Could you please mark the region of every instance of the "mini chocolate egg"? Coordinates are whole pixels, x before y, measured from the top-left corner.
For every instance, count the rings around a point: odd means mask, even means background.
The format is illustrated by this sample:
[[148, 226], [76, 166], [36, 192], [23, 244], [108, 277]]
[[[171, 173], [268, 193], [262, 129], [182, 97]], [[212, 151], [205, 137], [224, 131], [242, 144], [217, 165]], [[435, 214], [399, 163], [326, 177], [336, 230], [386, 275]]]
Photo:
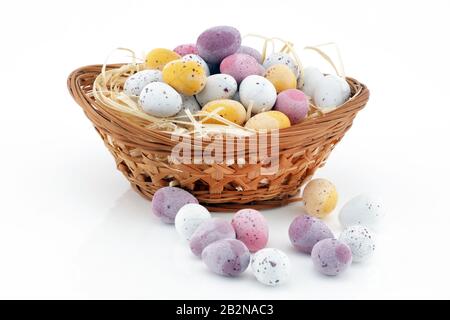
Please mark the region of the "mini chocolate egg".
[[276, 64], [267, 69], [264, 75], [264, 77], [268, 79], [274, 86], [276, 88], [276, 92], [278, 93], [288, 89], [295, 89], [297, 86], [297, 78], [290, 68], [285, 65], [281, 64]]
[[381, 221], [385, 215], [384, 207], [381, 200], [377, 197], [373, 195], [369, 194], [360, 194], [349, 201], [344, 205], [340, 211], [339, 215], [339, 219], [342, 226], [346, 227], [354, 225], [362, 225], [374, 230], [378, 229]]
[[275, 65], [280, 64], [286, 65], [293, 73], [297, 78], [298, 69], [297, 65], [294, 60], [289, 54], [281, 52], [275, 52], [270, 55], [264, 60], [263, 65], [266, 70]]
[[180, 93], [185, 95], [192, 96], [200, 92], [204, 87], [206, 83], [206, 75], [204, 70], [200, 63], [193, 61], [185, 61], [180, 59], [180, 60], [171, 61], [165, 66], [162, 72], [163, 74], [163, 80], [168, 84], [174, 88]]
[[309, 109], [309, 101], [307, 96], [301, 91], [297, 89], [288, 89], [278, 94], [276, 102], [274, 109], [283, 113], [288, 116], [292, 125], [300, 122], [307, 116]]
[[[212, 112], [217, 109], [220, 109], [216, 114], [226, 119], [239, 125], [243, 125], [245, 121], [246, 117], [246, 111], [242, 104], [236, 101], [229, 99], [223, 99], [219, 100], [215, 100], [208, 103], [201, 110], [207, 112]], [[223, 124], [225, 123], [217, 119], [211, 118], [204, 120], [204, 123], [219, 124]]]
[[277, 97], [277, 93], [275, 88], [271, 82], [265, 78], [261, 76], [255, 75], [251, 75], [244, 79], [239, 86], [239, 90], [240, 100], [247, 110], [251, 105], [251, 112], [254, 114], [259, 113], [265, 111], [271, 110], [275, 103]]
[[308, 67], [303, 70], [303, 80], [304, 82], [302, 88], [300, 88], [306, 95], [310, 97], [314, 97], [314, 91], [317, 86], [317, 85], [324, 77], [324, 76], [320, 71], [319, 69], [312, 67]]
[[198, 37], [196, 45], [200, 56], [208, 63], [219, 63], [226, 57], [236, 52], [239, 48], [241, 44], [241, 37], [240, 33], [236, 28], [228, 26], [217, 26], [206, 30]]
[[207, 209], [201, 205], [196, 203], [188, 203], [179, 209], [179, 210], [175, 217], [175, 228], [178, 233], [184, 240], [189, 241], [192, 235], [201, 223], [206, 220], [211, 218], [211, 215]]
[[258, 63], [262, 63], [262, 56], [260, 52], [252, 47], [246, 46], [241, 45], [239, 49], [238, 49], [236, 53], [241, 53], [249, 55], [256, 59]]
[[323, 274], [330, 276], [335, 276], [345, 271], [352, 262], [352, 253], [350, 247], [346, 244], [336, 239], [325, 239], [318, 242], [313, 248], [311, 252], [312, 261], [316, 270]]
[[164, 187], [157, 190], [153, 196], [152, 201], [152, 210], [155, 215], [161, 219], [165, 223], [173, 224], [175, 220], [175, 217], [180, 209], [185, 205], [191, 203], [198, 204], [198, 200], [194, 196], [188, 192], [180, 188], [174, 187]]
[[312, 249], [316, 243], [324, 239], [331, 238], [335, 238], [332, 232], [326, 224], [321, 220], [311, 216], [305, 215], [300, 215], [294, 219], [290, 225], [289, 230], [289, 237], [291, 242], [296, 249], [304, 253], [310, 254]]
[[235, 78], [236, 82], [240, 84], [242, 80], [251, 75], [263, 75], [265, 70], [255, 58], [249, 55], [241, 53], [235, 53], [223, 59], [220, 65], [220, 72], [224, 74], [228, 74]]
[[176, 60], [181, 58], [181, 56], [175, 52], [171, 50], [162, 48], [156, 48], [158, 49], [154, 49], [147, 54], [145, 62], [145, 65], [147, 69], [153, 69], [162, 70], [167, 63], [171, 61]]
[[352, 252], [353, 262], [361, 262], [369, 258], [373, 253], [375, 249], [375, 240], [374, 235], [370, 232], [368, 228], [360, 225], [357, 225], [346, 228], [341, 234], [339, 240], [347, 244], [350, 248]]
[[250, 129], [257, 130], [270, 130], [281, 129], [286, 128], [291, 126], [290, 121], [288, 117], [284, 114], [278, 111], [267, 111], [255, 115], [249, 119], [245, 125], [245, 127]]
[[319, 218], [323, 218], [333, 211], [336, 206], [338, 199], [338, 194], [335, 186], [329, 181], [325, 179], [312, 179], [306, 186], [303, 191], [303, 199], [306, 211], [309, 214]]
[[139, 102], [144, 112], [150, 115], [157, 117], [168, 117], [172, 116], [176, 114], [181, 110], [182, 100], [181, 96], [171, 87], [167, 84], [160, 82], [153, 82], [144, 87], [139, 97]]
[[190, 54], [193, 54], [198, 55], [198, 51], [196, 45], [197, 44], [184, 44], [177, 46], [173, 51], [177, 53], [178, 55], [183, 56]]
[[188, 54], [182, 57], [183, 62], [184, 61], [192, 61], [200, 63], [200, 64], [204, 70], [207, 77], [210, 76], [210, 70], [208, 65], [199, 55], [193, 54]]
[[200, 257], [204, 248], [206, 248], [210, 244], [216, 241], [224, 239], [235, 239], [235, 232], [230, 222], [224, 219], [220, 218], [212, 218], [204, 221], [200, 224], [191, 236], [190, 241], [190, 249], [195, 255]]
[[190, 120], [188, 116], [186, 114], [186, 109], [188, 109], [192, 115], [193, 115], [200, 111], [202, 109], [201, 108], [194, 96], [192, 96], [180, 95], [182, 99], [182, 104], [181, 109], [174, 117], [178, 118], [176, 120], [184, 121], [189, 122]]
[[124, 84], [124, 93], [129, 96], [133, 96], [135, 97], [139, 96], [144, 87], [150, 83], [155, 82], [162, 82], [162, 75], [161, 71], [157, 70], [144, 70], [136, 73], [127, 78]]
[[286, 282], [290, 275], [291, 268], [291, 264], [289, 259], [287, 255], [283, 252], [277, 249], [271, 248], [265, 248], [255, 253], [251, 261], [251, 265], [252, 271], [257, 280], [262, 283], [266, 285], [272, 286], [276, 286]]
[[269, 230], [267, 222], [265, 218], [259, 211], [252, 209], [241, 209], [234, 215], [231, 223], [236, 233], [236, 238], [244, 243], [251, 252], [255, 252], [265, 247], [268, 241], [269, 234]]
[[318, 82], [314, 91], [314, 102], [316, 106], [322, 109], [326, 109], [333, 108], [337, 107], [341, 105], [349, 98], [350, 92], [350, 88], [347, 82], [343, 79], [337, 76], [333, 75], [326, 75], [323, 79]]
[[202, 106], [214, 100], [227, 99], [231, 98], [237, 91], [237, 83], [235, 79], [231, 75], [225, 74], [215, 74], [207, 78], [205, 88], [195, 96], [199, 104]]
[[244, 272], [248, 268], [250, 261], [250, 253], [245, 245], [241, 241], [234, 239], [222, 239], [208, 245], [202, 252], [202, 260], [210, 270], [217, 274], [225, 276], [237, 276]]

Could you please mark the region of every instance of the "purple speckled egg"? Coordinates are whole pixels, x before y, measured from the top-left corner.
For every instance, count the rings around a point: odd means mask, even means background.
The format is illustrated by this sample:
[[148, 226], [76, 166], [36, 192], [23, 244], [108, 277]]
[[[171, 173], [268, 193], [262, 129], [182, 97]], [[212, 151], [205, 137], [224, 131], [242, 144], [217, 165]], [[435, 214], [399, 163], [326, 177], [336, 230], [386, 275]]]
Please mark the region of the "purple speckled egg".
[[222, 60], [220, 65], [220, 69], [221, 73], [230, 75], [239, 83], [248, 76], [253, 75], [263, 75], [265, 71], [262, 65], [253, 57], [247, 54], [240, 53], [236, 53], [229, 56]]
[[234, 216], [232, 220], [232, 225], [236, 233], [236, 238], [244, 243], [251, 252], [255, 252], [264, 248], [268, 241], [269, 234], [269, 230], [267, 222], [265, 218], [259, 211], [252, 209], [242, 209], [237, 212]]
[[262, 57], [261, 53], [257, 50], [251, 47], [247, 46], [241, 46], [237, 51], [236, 53], [241, 53], [249, 55], [253, 57], [260, 63], [262, 63]]
[[300, 122], [305, 118], [308, 113], [309, 109], [309, 102], [307, 96], [301, 91], [297, 89], [288, 89], [279, 93], [277, 97], [276, 103], [274, 109], [283, 113], [289, 118], [292, 124], [296, 124]]
[[250, 261], [250, 253], [244, 243], [235, 239], [224, 239], [215, 242], [207, 246], [203, 251], [201, 256], [203, 261], [211, 271], [217, 274], [227, 276], [237, 276], [243, 272], [248, 268]]
[[173, 224], [177, 213], [180, 208], [189, 203], [194, 203], [198, 204], [198, 200], [194, 196], [188, 192], [180, 188], [174, 187], [164, 187], [157, 190], [154, 195], [152, 201], [152, 210], [155, 215], [161, 219], [165, 223]]
[[334, 238], [333, 234], [326, 224], [321, 220], [311, 216], [305, 215], [300, 215], [294, 219], [289, 228], [289, 235], [291, 242], [296, 249], [304, 253], [310, 253], [315, 244], [324, 239], [330, 238]]
[[343, 242], [336, 239], [325, 239], [318, 242], [313, 248], [311, 254], [312, 260], [314, 265], [317, 270], [323, 274], [330, 276], [335, 276], [345, 271], [352, 262], [352, 254], [351, 250], [349, 246]]
[[190, 247], [192, 252], [197, 256], [201, 256], [203, 249], [213, 242], [224, 239], [235, 239], [236, 235], [231, 223], [226, 220], [219, 218], [214, 218], [206, 220], [202, 223], [199, 226], [192, 235], [190, 241]]
[[207, 62], [216, 64], [226, 57], [236, 52], [239, 48], [241, 44], [241, 37], [240, 33], [236, 28], [229, 26], [217, 26], [206, 30], [198, 37], [196, 45], [200, 56]]
[[198, 55], [198, 51], [196, 45], [197, 44], [184, 44], [177, 46], [173, 51], [177, 53], [181, 56], [184, 56], [189, 54], [193, 54]]

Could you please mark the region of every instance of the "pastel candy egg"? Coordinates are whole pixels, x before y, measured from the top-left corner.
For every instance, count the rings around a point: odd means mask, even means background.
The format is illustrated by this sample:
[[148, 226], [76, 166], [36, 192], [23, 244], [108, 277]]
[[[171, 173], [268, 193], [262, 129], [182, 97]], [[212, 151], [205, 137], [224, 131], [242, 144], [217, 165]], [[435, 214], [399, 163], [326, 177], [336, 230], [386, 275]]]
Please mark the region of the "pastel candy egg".
[[162, 82], [162, 75], [161, 71], [157, 70], [144, 70], [136, 73], [127, 78], [124, 84], [124, 93], [129, 96], [139, 96], [145, 86], [153, 82]]
[[265, 247], [268, 241], [269, 233], [268, 225], [266, 219], [259, 211], [251, 209], [242, 209], [237, 212], [234, 216], [232, 220], [232, 225], [236, 233], [236, 238], [244, 243], [251, 252], [255, 252]]
[[253, 57], [249, 55], [241, 53], [237, 53], [227, 57], [223, 59], [220, 65], [220, 72], [224, 74], [228, 74], [235, 78], [239, 84], [242, 80], [251, 75], [264, 75], [264, 69], [257, 60]]
[[309, 182], [306, 186], [303, 191], [303, 199], [306, 211], [309, 214], [319, 218], [323, 218], [324, 217], [333, 211], [337, 204], [338, 196], [336, 188], [330, 181], [323, 179], [314, 179]]
[[245, 245], [241, 241], [233, 239], [223, 239], [212, 243], [205, 248], [201, 254], [202, 260], [210, 270], [217, 274], [225, 276], [237, 276], [244, 272], [248, 268], [250, 261], [250, 253]]
[[316, 243], [324, 239], [330, 238], [334, 238], [333, 234], [326, 224], [321, 220], [311, 216], [305, 215], [300, 215], [293, 220], [289, 228], [289, 237], [291, 242], [296, 249], [304, 253], [310, 254], [312, 249]]
[[180, 59], [168, 63], [164, 68], [162, 72], [163, 74], [163, 80], [179, 92], [185, 95], [191, 96], [196, 94], [200, 92], [204, 87], [206, 82], [206, 75], [204, 70], [200, 63], [193, 61], [185, 61]]
[[322, 109], [327, 109], [336, 107], [341, 105], [349, 98], [350, 92], [350, 88], [347, 82], [343, 79], [337, 76], [331, 75], [326, 75], [323, 79], [318, 82], [316, 87], [314, 91], [314, 102], [316, 106]]
[[239, 49], [238, 48], [237, 53], [241, 53], [249, 55], [256, 59], [258, 63], [262, 63], [262, 56], [260, 52], [252, 47], [246, 46], [241, 45]]
[[173, 51], [177, 53], [178, 55], [183, 56], [190, 54], [193, 54], [198, 55], [198, 51], [196, 45], [197, 44], [184, 44], [177, 46]]
[[291, 125], [288, 117], [282, 113], [278, 111], [266, 111], [268, 112], [263, 112], [255, 115], [249, 119], [245, 125], [245, 127], [250, 129], [257, 130], [271, 130], [287, 128]]
[[193, 253], [197, 256], [201, 256], [203, 249], [207, 247], [210, 244], [219, 240], [226, 239], [235, 239], [235, 232], [231, 224], [226, 220], [219, 218], [212, 218], [204, 221], [199, 225], [192, 235], [190, 239], [190, 248]]
[[335, 276], [345, 271], [352, 262], [352, 253], [350, 247], [346, 244], [336, 239], [325, 239], [318, 242], [313, 248], [311, 254], [312, 259], [315, 269], [321, 273], [330, 276]]
[[150, 115], [157, 117], [168, 117], [172, 116], [176, 114], [181, 110], [182, 100], [181, 96], [176, 92], [173, 88], [166, 84], [161, 82], [153, 82], [144, 87], [139, 97], [139, 102], [144, 112]]
[[152, 203], [152, 210], [155, 215], [161, 219], [165, 223], [173, 224], [175, 220], [175, 217], [180, 209], [185, 205], [191, 203], [198, 203], [198, 201], [193, 195], [186, 191], [180, 188], [174, 187], [164, 187], [157, 190], [153, 196]]
[[225, 74], [215, 74], [207, 78], [205, 88], [195, 96], [200, 105], [204, 106], [206, 104], [214, 100], [227, 99], [231, 98], [237, 91], [237, 83], [235, 79], [231, 75]]
[[373, 253], [375, 249], [375, 240], [374, 235], [370, 232], [368, 228], [363, 226], [357, 225], [355, 226], [351, 226], [345, 229], [341, 234], [339, 240], [347, 244], [350, 248], [352, 252], [353, 262], [361, 262], [369, 258]]
[[378, 230], [381, 221], [385, 215], [385, 210], [382, 201], [375, 196], [370, 194], [360, 194], [349, 201], [343, 206], [339, 214], [339, 219], [342, 226], [346, 227], [354, 225], [361, 225], [371, 228], [369, 229]]
[[324, 77], [324, 76], [320, 71], [319, 69], [312, 67], [308, 67], [303, 70], [303, 79], [304, 81], [303, 85], [302, 90], [306, 95], [310, 97], [314, 97], [314, 91], [318, 84]]
[[291, 124], [296, 124], [300, 122], [307, 116], [309, 109], [309, 101], [306, 95], [301, 91], [297, 89], [288, 89], [278, 94], [276, 102], [274, 109], [283, 113], [289, 117]]
[[290, 68], [285, 65], [281, 64], [276, 64], [267, 69], [264, 75], [264, 77], [268, 79], [274, 86], [276, 88], [276, 92], [278, 93], [288, 89], [295, 89], [297, 86], [297, 78]]
[[271, 248], [265, 248], [255, 253], [251, 261], [251, 265], [252, 271], [257, 280], [262, 283], [266, 285], [273, 286], [279, 285], [287, 281], [290, 275], [291, 267], [290, 261], [287, 255], [283, 252], [277, 249]]
[[293, 59], [289, 54], [281, 52], [276, 52], [270, 55], [264, 60], [263, 65], [265, 69], [268, 69], [273, 66], [278, 64], [282, 64], [286, 66], [292, 71], [295, 76], [297, 76], [298, 70], [298, 69], [297, 65]]
[[188, 54], [182, 57], [183, 62], [184, 61], [193, 61], [197, 62], [201, 65], [205, 72], [205, 75], [208, 77], [210, 74], [210, 70], [208, 65], [199, 55], [193, 54]]
[[236, 52], [239, 48], [241, 44], [241, 37], [240, 33], [236, 28], [229, 26], [217, 26], [206, 30], [198, 37], [196, 45], [200, 56], [208, 63], [220, 63], [222, 59]]
[[185, 240], [189, 241], [192, 235], [201, 223], [206, 220], [211, 218], [211, 215], [207, 209], [199, 204], [195, 203], [188, 203], [179, 209], [179, 210], [175, 217], [175, 226], [176, 230], [181, 237]]
[[239, 91], [240, 99], [242, 103], [247, 109], [251, 106], [251, 112], [254, 114], [270, 110], [274, 105], [276, 101], [277, 95], [276, 89], [272, 83], [264, 77], [256, 75], [251, 75], [244, 79], [241, 83], [239, 87]]
[[[246, 116], [246, 111], [242, 104], [236, 101], [229, 99], [223, 99], [219, 100], [215, 100], [208, 103], [202, 108], [202, 111], [209, 113], [217, 109], [220, 109], [216, 114], [223, 118], [235, 123], [241, 125], [245, 122]], [[224, 122], [218, 119], [210, 118], [206, 120], [205, 119], [204, 123], [218, 124], [224, 124]]]
[[154, 49], [147, 54], [145, 62], [145, 65], [147, 69], [153, 69], [162, 70], [167, 63], [171, 61], [176, 60], [181, 58], [181, 56], [175, 52], [171, 50], [162, 48], [156, 48], [158, 49]]
[[174, 117], [178, 118], [175, 120], [186, 121], [190, 121], [189, 117], [186, 114], [186, 109], [188, 109], [192, 115], [193, 115], [200, 111], [202, 109], [201, 108], [194, 96], [191, 96], [181, 95], [182, 100], [182, 104], [181, 109]]

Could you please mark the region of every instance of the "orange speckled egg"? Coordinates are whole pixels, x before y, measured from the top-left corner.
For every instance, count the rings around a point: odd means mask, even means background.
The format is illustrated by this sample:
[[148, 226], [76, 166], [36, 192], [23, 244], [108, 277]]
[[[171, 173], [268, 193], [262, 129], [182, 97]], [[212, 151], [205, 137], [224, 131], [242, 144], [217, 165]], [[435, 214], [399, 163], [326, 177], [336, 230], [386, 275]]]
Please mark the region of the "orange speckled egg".
[[207, 77], [203, 68], [199, 62], [193, 61], [175, 60], [168, 63], [164, 68], [162, 72], [163, 74], [163, 80], [168, 84], [177, 90], [178, 92], [188, 96], [192, 96], [200, 92], [205, 86]]
[[278, 64], [270, 67], [266, 70], [265, 77], [275, 86], [277, 93], [281, 92], [288, 89], [295, 89], [297, 85], [297, 79], [295, 75], [289, 67], [283, 64]]
[[[235, 100], [227, 99], [221, 99], [219, 100], [215, 100], [208, 103], [202, 108], [202, 111], [211, 112], [217, 109], [222, 108], [216, 113], [226, 119], [239, 125], [243, 125], [245, 121], [246, 117], [246, 111], [243, 105]], [[210, 118], [206, 120], [205, 119], [204, 123], [218, 124], [225, 124], [219, 120]]]
[[338, 200], [338, 196], [336, 188], [331, 182], [325, 179], [314, 179], [309, 182], [306, 186], [303, 191], [303, 198], [305, 206], [307, 213], [314, 216], [319, 218], [323, 218], [333, 211], [336, 206]]
[[167, 63], [171, 61], [176, 60], [181, 58], [181, 56], [175, 52], [171, 50], [162, 48], [156, 48], [149, 52], [146, 57], [145, 65], [147, 69], [153, 69], [162, 70]]
[[281, 129], [286, 128], [291, 126], [289, 118], [284, 114], [278, 111], [267, 111], [255, 115], [248, 120], [245, 127], [256, 130], [268, 130]]

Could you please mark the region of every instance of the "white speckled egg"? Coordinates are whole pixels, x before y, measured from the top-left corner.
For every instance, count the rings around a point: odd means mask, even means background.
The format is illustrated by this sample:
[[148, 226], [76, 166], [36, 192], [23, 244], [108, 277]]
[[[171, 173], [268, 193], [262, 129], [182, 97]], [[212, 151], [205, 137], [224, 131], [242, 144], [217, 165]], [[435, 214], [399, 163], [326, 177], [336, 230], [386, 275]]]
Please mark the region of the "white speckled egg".
[[272, 83], [267, 79], [261, 76], [256, 75], [252, 75], [245, 78], [241, 83], [239, 89], [239, 96], [242, 104], [248, 109], [251, 104], [252, 106], [251, 113], [255, 114], [272, 109], [276, 101], [277, 95], [276, 89]]
[[227, 99], [231, 98], [237, 91], [237, 83], [235, 79], [231, 76], [226, 74], [216, 74], [208, 77], [206, 81], [206, 84], [202, 91], [196, 95], [197, 100], [200, 105], [203, 106], [209, 102], [214, 100]]
[[172, 116], [176, 114], [181, 110], [182, 100], [181, 95], [170, 86], [164, 83], [160, 82], [153, 82], [144, 87], [139, 97], [140, 104], [144, 111], [150, 115], [157, 117], [168, 117]]
[[[303, 80], [304, 82], [302, 87], [300, 88], [307, 96], [312, 97], [314, 96], [314, 91], [317, 86], [317, 85], [324, 77], [324, 76], [320, 71], [319, 69], [312, 67], [308, 67], [303, 70], [304, 75], [303, 76]], [[300, 84], [300, 80], [298, 83]]]
[[189, 54], [182, 57], [183, 62], [184, 61], [192, 61], [200, 63], [207, 77], [210, 75], [210, 70], [207, 63], [198, 55], [194, 54]]
[[251, 264], [252, 271], [257, 280], [265, 285], [274, 286], [281, 284], [289, 278], [291, 269], [289, 257], [283, 252], [277, 249], [271, 248], [265, 248], [255, 253], [252, 259]]
[[360, 225], [355, 225], [347, 228], [342, 232], [339, 239], [343, 242], [347, 244], [350, 248], [352, 252], [353, 262], [361, 262], [369, 258], [373, 253], [375, 249], [375, 240], [374, 236], [368, 228]]
[[136, 73], [127, 78], [124, 84], [124, 93], [129, 96], [139, 96], [144, 87], [150, 83], [155, 82], [162, 82], [162, 72], [159, 70], [144, 70]]
[[175, 228], [178, 233], [184, 240], [189, 241], [192, 235], [201, 223], [206, 220], [211, 218], [211, 215], [207, 209], [201, 205], [193, 203], [189, 203], [180, 208], [175, 218]]
[[191, 112], [192, 116], [201, 110], [201, 108], [194, 96], [190, 96], [182, 95], [181, 93], [182, 103], [181, 110], [174, 116], [177, 117], [177, 120], [184, 121], [190, 121], [187, 115], [186, 114], [186, 109], [187, 109]]
[[296, 76], [297, 76], [298, 72], [298, 67], [294, 60], [289, 54], [281, 52], [275, 52], [267, 57], [263, 62], [263, 66], [266, 70], [275, 65], [279, 64], [283, 64], [289, 67]]
[[355, 197], [346, 203], [342, 208], [339, 214], [339, 219], [342, 226], [345, 227], [356, 225], [362, 225], [368, 227], [373, 230], [376, 230], [379, 226], [380, 222], [385, 215], [384, 208], [381, 201], [376, 197], [372, 195], [368, 194], [362, 194]]
[[350, 93], [350, 89], [347, 82], [341, 78], [337, 76], [333, 75], [327, 75], [317, 83], [313, 96], [315, 105], [320, 108], [323, 109], [333, 108], [339, 106], [345, 102], [348, 98]]

